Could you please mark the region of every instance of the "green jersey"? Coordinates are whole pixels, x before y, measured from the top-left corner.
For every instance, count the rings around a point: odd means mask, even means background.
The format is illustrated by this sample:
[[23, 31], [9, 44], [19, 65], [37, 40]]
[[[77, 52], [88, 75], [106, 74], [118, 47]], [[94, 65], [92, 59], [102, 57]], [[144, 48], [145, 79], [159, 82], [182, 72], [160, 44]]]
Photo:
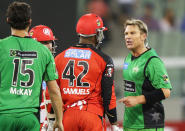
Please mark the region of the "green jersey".
[[0, 68], [0, 113], [15, 113], [36, 112], [38, 111], [40, 94], [42, 81], [54, 80], [58, 78], [58, 76], [56, 73], [54, 59], [51, 53], [45, 46], [33, 39], [28, 37], [23, 37], [25, 38], [14, 36], [10, 36], [6, 38], [1, 40], [0, 41], [0, 63], [1, 61]]
[[[168, 75], [163, 63], [154, 50], [155, 49], [149, 49], [149, 50], [145, 52], [138, 57], [134, 57], [130, 52], [126, 58], [124, 64], [123, 71], [123, 75], [125, 84], [124, 95], [125, 97], [130, 96], [138, 96], [143, 94], [144, 93], [153, 91], [157, 89], [163, 88], [167, 88], [171, 89], [172, 87], [168, 78]], [[123, 126], [129, 128], [141, 129], [146, 128], [163, 128], [164, 126], [164, 110], [163, 106], [161, 102], [155, 102], [157, 103], [149, 104], [139, 104], [134, 107], [125, 107], [124, 119]]]

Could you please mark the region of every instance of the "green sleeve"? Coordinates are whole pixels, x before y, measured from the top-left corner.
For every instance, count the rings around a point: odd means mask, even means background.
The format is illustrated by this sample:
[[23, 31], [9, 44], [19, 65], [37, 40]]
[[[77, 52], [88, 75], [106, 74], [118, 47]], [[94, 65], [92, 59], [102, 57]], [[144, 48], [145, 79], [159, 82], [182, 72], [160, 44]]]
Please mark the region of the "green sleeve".
[[54, 80], [58, 79], [58, 74], [56, 72], [56, 68], [55, 64], [54, 59], [51, 53], [49, 55], [49, 61], [47, 65], [46, 70], [44, 74], [44, 79], [45, 81]]
[[165, 67], [164, 64], [161, 59], [157, 58], [152, 58], [154, 59], [151, 59], [147, 66], [146, 71], [146, 76], [148, 77], [152, 84], [154, 88], [158, 89], [161, 88], [167, 88], [171, 89], [172, 87], [170, 82], [169, 77], [168, 75]]

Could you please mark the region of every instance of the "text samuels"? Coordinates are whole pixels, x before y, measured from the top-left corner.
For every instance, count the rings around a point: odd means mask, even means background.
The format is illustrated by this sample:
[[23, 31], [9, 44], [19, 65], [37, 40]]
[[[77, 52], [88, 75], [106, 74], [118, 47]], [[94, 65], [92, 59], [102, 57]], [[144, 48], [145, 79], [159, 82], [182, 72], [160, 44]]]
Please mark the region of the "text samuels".
[[63, 88], [63, 93], [65, 94], [69, 94], [74, 95], [72, 94], [77, 95], [86, 95], [90, 94], [90, 89], [86, 89], [76, 88]]
[[123, 90], [130, 92], [136, 92], [136, 90], [135, 83], [131, 81], [124, 80], [125, 84], [124, 83], [125, 89]]

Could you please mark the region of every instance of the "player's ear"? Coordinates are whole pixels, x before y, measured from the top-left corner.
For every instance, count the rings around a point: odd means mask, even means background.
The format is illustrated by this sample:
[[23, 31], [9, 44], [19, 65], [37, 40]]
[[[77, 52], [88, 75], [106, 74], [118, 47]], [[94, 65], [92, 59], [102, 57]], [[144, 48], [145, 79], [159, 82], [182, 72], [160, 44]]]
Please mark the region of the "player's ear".
[[141, 38], [144, 42], [147, 38], [147, 34], [146, 33], [143, 33], [141, 34]]

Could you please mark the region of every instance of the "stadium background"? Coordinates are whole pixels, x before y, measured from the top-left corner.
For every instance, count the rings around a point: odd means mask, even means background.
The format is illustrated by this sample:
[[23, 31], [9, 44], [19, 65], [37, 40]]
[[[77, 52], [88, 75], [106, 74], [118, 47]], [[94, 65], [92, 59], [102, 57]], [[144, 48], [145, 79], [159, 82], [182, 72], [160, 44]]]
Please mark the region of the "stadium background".
[[[132, 13], [131, 15], [136, 18], [139, 18], [144, 15], [144, 5], [149, 2], [152, 4], [153, 12], [152, 16], [159, 22], [163, 19], [163, 13], [166, 8], [170, 8], [174, 12], [174, 17], [175, 25], [173, 29], [169, 31], [164, 31], [160, 30], [156, 31], [149, 30], [148, 41], [149, 45], [155, 49], [164, 61], [168, 71], [173, 88], [171, 96], [168, 100], [163, 101], [165, 107], [166, 119], [166, 126], [165, 131], [181, 131], [185, 130], [185, 50], [185, 33], [181, 27], [182, 22], [185, 15], [185, 0], [126, 0], [133, 4], [133, 8], [130, 8]], [[33, 1], [29, 0], [21, 0], [29, 3], [32, 7], [32, 27], [36, 25], [41, 24], [47, 25], [52, 28], [53, 31], [58, 40], [56, 41], [58, 46], [57, 50], [57, 54], [68, 47], [77, 43], [78, 42], [78, 38], [75, 32], [75, 26], [77, 21], [80, 16], [89, 11], [95, 11], [97, 10], [92, 10], [93, 5], [90, 10], [89, 1], [95, 1], [95, 0], [91, 0], [51, 1], [37, 0]], [[101, 47], [104, 52], [112, 57], [115, 65], [115, 86], [117, 99], [123, 98], [123, 91], [124, 89], [123, 84], [122, 73], [122, 69], [124, 58], [127, 55], [128, 51], [124, 45], [123, 36], [122, 25], [123, 17], [123, 13], [120, 7], [121, 3], [121, 0], [96, 0], [102, 2], [106, 5], [101, 11], [105, 13], [102, 15], [104, 19], [106, 27], [109, 29], [104, 42]], [[10, 35], [10, 29], [6, 22], [6, 17], [5, 15], [7, 7], [12, 0], [0, 0], [0, 39]], [[118, 119], [122, 125], [123, 113], [123, 104], [118, 103]]]

